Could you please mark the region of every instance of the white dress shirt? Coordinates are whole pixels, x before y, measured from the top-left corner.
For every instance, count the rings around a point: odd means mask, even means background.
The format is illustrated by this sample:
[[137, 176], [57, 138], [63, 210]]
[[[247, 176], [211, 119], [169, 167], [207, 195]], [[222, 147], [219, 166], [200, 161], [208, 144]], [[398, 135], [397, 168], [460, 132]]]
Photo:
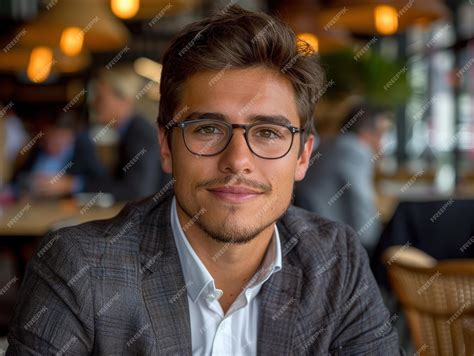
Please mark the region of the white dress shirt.
[[[282, 266], [282, 258], [279, 234], [276, 225], [274, 234], [263, 260], [261, 267], [231, 306], [225, 315], [218, 300], [223, 294], [222, 290], [216, 288], [213, 278], [193, 249], [185, 235], [178, 218], [175, 197], [173, 197], [171, 209], [171, 225], [182, 268], [187, 291], [190, 317], [193, 355], [217, 356], [238, 355], [256, 355], [257, 347], [257, 333], [259, 310], [259, 292], [262, 286], [270, 277], [274, 273], [279, 271]], [[215, 258], [220, 258], [225, 252], [225, 245], [223, 244], [222, 254]]]

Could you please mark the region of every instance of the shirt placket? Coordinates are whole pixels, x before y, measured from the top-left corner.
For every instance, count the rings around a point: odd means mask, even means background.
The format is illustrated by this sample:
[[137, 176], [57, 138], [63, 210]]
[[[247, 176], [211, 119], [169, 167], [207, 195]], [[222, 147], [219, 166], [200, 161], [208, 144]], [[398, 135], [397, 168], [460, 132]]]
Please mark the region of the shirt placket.
[[226, 318], [222, 319], [218, 326], [215, 334], [214, 339], [212, 350], [212, 355], [214, 356], [233, 355], [233, 339], [231, 321], [231, 316]]

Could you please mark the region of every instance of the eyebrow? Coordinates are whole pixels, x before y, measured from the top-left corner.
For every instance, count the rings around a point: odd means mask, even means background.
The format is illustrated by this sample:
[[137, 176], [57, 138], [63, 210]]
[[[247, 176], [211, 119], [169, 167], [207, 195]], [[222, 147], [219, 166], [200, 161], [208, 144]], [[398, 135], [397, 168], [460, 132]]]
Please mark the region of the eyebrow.
[[[250, 123], [273, 123], [277, 124], [293, 126], [293, 125], [289, 119], [282, 115], [256, 115], [249, 118]], [[210, 119], [223, 121], [228, 122], [225, 115], [221, 113], [209, 112], [193, 112], [185, 117], [183, 121], [186, 121], [198, 119]]]

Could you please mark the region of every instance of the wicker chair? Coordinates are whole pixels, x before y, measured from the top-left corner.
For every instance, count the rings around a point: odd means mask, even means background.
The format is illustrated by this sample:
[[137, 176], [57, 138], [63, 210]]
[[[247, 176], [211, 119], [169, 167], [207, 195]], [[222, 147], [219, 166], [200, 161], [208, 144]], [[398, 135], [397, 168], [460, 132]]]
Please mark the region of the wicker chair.
[[464, 339], [466, 343], [466, 355], [470, 356], [474, 355], [474, 320], [465, 320], [463, 323], [463, 327]]
[[419, 355], [448, 356], [454, 356], [472, 355], [470, 349], [474, 340], [469, 337], [469, 332], [473, 332], [469, 326], [474, 317], [474, 260], [449, 260], [438, 262], [421, 251], [411, 247], [403, 246], [393, 246], [385, 251], [383, 258], [384, 262], [387, 267], [390, 284], [401, 303], [408, 322], [413, 341]]

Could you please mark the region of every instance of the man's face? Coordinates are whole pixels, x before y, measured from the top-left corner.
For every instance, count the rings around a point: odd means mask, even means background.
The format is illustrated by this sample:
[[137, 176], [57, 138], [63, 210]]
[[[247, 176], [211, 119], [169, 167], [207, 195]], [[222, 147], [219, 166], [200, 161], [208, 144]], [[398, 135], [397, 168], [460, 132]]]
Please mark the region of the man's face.
[[374, 153], [380, 152], [382, 149], [382, 141], [384, 136], [389, 129], [390, 125], [389, 119], [382, 115], [379, 115], [375, 122], [375, 127], [368, 130], [366, 136], [365, 140], [369, 145]]
[[51, 127], [46, 130], [44, 143], [44, 147], [46, 151], [49, 155], [56, 156], [61, 154], [73, 143], [74, 137], [74, 133], [72, 129], [53, 127]]
[[123, 106], [124, 99], [117, 96], [112, 89], [108, 84], [104, 82], [99, 81], [96, 83], [95, 90], [96, 90], [94, 99], [92, 103], [96, 116], [98, 122], [102, 124], [106, 124], [110, 121], [116, 118], [119, 107]]
[[[283, 214], [290, 204], [294, 181], [303, 179], [307, 168], [313, 142], [313, 136], [305, 143], [303, 153], [298, 157], [301, 134], [295, 134], [292, 147], [287, 155], [279, 159], [271, 160], [258, 157], [251, 152], [245, 140], [242, 128], [234, 129], [234, 134], [227, 148], [217, 156], [205, 157], [194, 155], [186, 148], [180, 128], [173, 128], [171, 153], [166, 141], [164, 129], [160, 129], [161, 156], [163, 169], [175, 177], [174, 190], [178, 205], [178, 213], [185, 223], [194, 217], [198, 227], [217, 241], [241, 243], [248, 241], [267, 228]], [[191, 115], [195, 118], [197, 113], [219, 113], [228, 123], [249, 124], [252, 118], [258, 116], [283, 116], [295, 127], [301, 127], [291, 83], [274, 71], [260, 67], [258, 68], [229, 70], [222, 72], [215, 71], [201, 72], [188, 79], [184, 87], [181, 103], [176, 112], [183, 115], [176, 121], [183, 121]], [[238, 189], [248, 189], [254, 193], [243, 193]]]

